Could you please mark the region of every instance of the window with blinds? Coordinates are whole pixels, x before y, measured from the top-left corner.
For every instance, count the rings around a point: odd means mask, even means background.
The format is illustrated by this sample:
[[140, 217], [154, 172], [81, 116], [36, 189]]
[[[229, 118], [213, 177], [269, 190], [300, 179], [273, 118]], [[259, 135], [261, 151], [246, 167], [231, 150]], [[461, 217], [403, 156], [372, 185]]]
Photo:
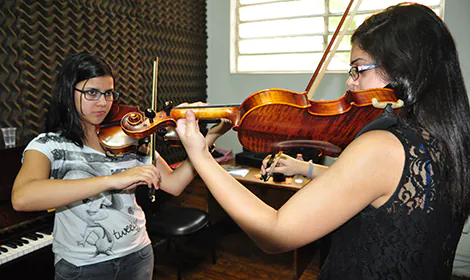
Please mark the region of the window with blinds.
[[[231, 73], [303, 73], [312, 73], [318, 64], [350, 0], [232, 0], [231, 59]], [[349, 61], [350, 39], [352, 33], [368, 16], [389, 6], [402, 2], [404, 0], [362, 0], [359, 8], [328, 66], [328, 71], [338, 71], [342, 72], [349, 69]], [[443, 16], [444, 0], [414, 0], [413, 2], [424, 4], [433, 9], [438, 15]], [[350, 11], [353, 11], [354, 7], [358, 0], [356, 0]]]

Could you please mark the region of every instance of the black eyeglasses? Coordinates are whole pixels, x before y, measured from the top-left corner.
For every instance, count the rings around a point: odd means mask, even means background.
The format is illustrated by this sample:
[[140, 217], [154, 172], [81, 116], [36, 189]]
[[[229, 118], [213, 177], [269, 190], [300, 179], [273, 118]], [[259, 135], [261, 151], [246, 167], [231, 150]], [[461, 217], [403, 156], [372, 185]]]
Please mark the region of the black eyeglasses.
[[110, 101], [116, 101], [119, 97], [120, 96], [119, 92], [113, 90], [109, 90], [104, 92], [98, 91], [100, 90], [94, 89], [82, 90], [75, 88], [75, 90], [76, 90], [83, 94], [85, 99], [91, 101], [96, 101], [100, 99], [103, 94], [105, 98], [105, 100]]
[[351, 67], [349, 71], [349, 75], [354, 81], [358, 79], [359, 78], [359, 74], [362, 72], [373, 69], [379, 67], [375, 64], [364, 64], [366, 65], [355, 66]]

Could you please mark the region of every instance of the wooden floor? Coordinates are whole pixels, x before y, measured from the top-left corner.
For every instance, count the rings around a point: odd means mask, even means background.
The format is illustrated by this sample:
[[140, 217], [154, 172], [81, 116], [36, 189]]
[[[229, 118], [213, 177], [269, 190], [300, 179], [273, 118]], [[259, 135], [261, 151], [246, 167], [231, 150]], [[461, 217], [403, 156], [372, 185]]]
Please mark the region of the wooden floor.
[[[270, 255], [265, 253], [255, 245], [253, 241], [228, 218], [192, 236], [180, 241], [182, 253], [181, 255], [184, 261], [183, 279], [235, 279], [268, 279], [272, 280], [285, 279], [293, 279], [293, 252], [276, 255]], [[154, 246], [155, 256], [155, 269], [153, 279], [176, 279], [176, 264], [174, 256], [174, 248], [167, 250], [167, 242]], [[170, 205], [192, 207], [204, 210], [208, 210], [208, 192], [204, 185], [198, 183], [189, 185], [181, 196], [171, 198]], [[315, 257], [300, 279], [316, 279], [319, 272], [319, 251], [315, 243], [313, 250], [315, 250]], [[216, 264], [212, 264], [211, 255], [211, 243], [213, 239], [217, 240], [216, 250], [217, 260]]]
[[[234, 224], [227, 222], [223, 227], [220, 223], [210, 231], [209, 229], [194, 236], [181, 240], [180, 244], [183, 244], [181, 250], [184, 252], [180, 255], [184, 261], [183, 279], [268, 279], [272, 280], [283, 279], [292, 279], [293, 271], [293, 252], [276, 255], [270, 255], [263, 252]], [[174, 250], [167, 250], [167, 243], [163, 243], [154, 247], [156, 259], [154, 275], [153, 279], [176, 279], [176, 266]], [[304, 273], [300, 279], [316, 279], [319, 272], [318, 263], [319, 256], [317, 253], [316, 256]], [[214, 236], [218, 236], [216, 249], [217, 260], [216, 264], [212, 264], [210, 245]], [[315, 246], [314, 250], [318, 251]]]

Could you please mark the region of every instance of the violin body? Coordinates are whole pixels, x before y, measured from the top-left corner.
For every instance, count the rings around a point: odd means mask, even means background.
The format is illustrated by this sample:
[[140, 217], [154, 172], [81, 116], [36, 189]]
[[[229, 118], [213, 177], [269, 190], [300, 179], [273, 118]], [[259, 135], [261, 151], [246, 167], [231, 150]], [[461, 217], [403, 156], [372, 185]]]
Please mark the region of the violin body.
[[[323, 101], [309, 100], [306, 92], [300, 93], [282, 89], [269, 89], [258, 91], [247, 98], [240, 106], [208, 107], [179, 107], [171, 110], [170, 116], [174, 119], [184, 118], [186, 109], [191, 109], [199, 119], [205, 119], [226, 118], [232, 120], [233, 130], [237, 131], [239, 141], [244, 148], [254, 152], [272, 152], [274, 143], [291, 140], [311, 140], [328, 142], [338, 147], [342, 150], [352, 141], [357, 133], [367, 124], [380, 115], [383, 111], [372, 106], [372, 99], [376, 99], [380, 103], [398, 103], [392, 89], [380, 88], [360, 91], [348, 91], [341, 97], [335, 100]], [[324, 155], [333, 156], [339, 156], [325, 151]]]

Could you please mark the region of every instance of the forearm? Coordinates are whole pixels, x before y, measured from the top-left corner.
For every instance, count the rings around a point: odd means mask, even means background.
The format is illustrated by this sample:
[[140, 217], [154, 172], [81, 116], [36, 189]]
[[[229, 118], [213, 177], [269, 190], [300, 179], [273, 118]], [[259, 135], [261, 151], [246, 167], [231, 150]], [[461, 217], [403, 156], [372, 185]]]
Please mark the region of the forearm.
[[[300, 165], [298, 168], [298, 173], [306, 177], [310, 175], [312, 179], [317, 177], [324, 173], [328, 168], [328, 167], [323, 165], [300, 161]], [[311, 168], [311, 174], [308, 173]]]
[[218, 137], [214, 135], [210, 134], [205, 137], [206, 146], [207, 145], [209, 147], [214, 144]]
[[299, 164], [298, 173], [303, 176], [306, 177], [308, 176], [308, 172], [310, 165], [310, 163], [305, 161], [297, 161]]
[[318, 164], [313, 164], [313, 166], [312, 179], [321, 176], [328, 168], [329, 167], [324, 165]]
[[[175, 196], [180, 195], [189, 184], [195, 177], [197, 175], [196, 171], [189, 158], [174, 170], [168, 169], [168, 176], [162, 176], [161, 188], [162, 190]], [[218, 137], [214, 135], [207, 135], [205, 139], [206, 145], [209, 146], [213, 145]]]
[[112, 189], [112, 183], [109, 176], [101, 176], [92, 178], [71, 180], [49, 179], [34, 180], [13, 188], [12, 195], [12, 204], [14, 209], [18, 211], [38, 211], [51, 209], [61, 207], [76, 201], [94, 196], [104, 191]]
[[211, 157], [209, 153], [205, 154], [192, 159], [192, 160], [197, 171], [214, 197], [224, 209], [241, 228], [264, 250], [268, 252], [280, 251], [277, 245], [279, 243], [276, 231], [277, 225], [277, 211], [266, 204], [236, 180], [229, 174]]
[[181, 194], [187, 186], [194, 178], [197, 174], [190, 160], [186, 159], [185, 161], [174, 170], [168, 169], [166, 176], [162, 176], [160, 188], [164, 191], [175, 196], [177, 196]]

